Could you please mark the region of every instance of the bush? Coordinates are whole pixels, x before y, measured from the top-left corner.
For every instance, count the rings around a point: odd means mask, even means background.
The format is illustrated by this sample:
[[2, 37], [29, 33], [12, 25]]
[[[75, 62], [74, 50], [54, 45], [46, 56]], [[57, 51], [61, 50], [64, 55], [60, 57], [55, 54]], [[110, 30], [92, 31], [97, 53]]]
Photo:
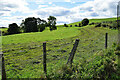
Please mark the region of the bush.
[[79, 27], [81, 27], [81, 23], [79, 23]]
[[20, 33], [20, 29], [16, 23], [11, 23], [13, 24], [9, 24], [8, 33], [9, 34], [15, 34]]
[[78, 25], [75, 25], [75, 27], [78, 27]]
[[88, 25], [94, 25], [96, 23], [93, 22]]
[[66, 24], [64, 24], [64, 27], [68, 27], [68, 25]]
[[107, 27], [107, 24], [103, 23], [105, 24], [102, 24], [102, 27]]
[[8, 35], [9, 34], [8, 31], [2, 31], [2, 36]]
[[85, 26], [89, 24], [89, 20], [86, 18], [82, 20], [82, 26]]
[[117, 22], [113, 22], [111, 26], [114, 28], [112, 29], [116, 29], [117, 27]]
[[94, 27], [101, 27], [101, 23], [99, 23]]
[[72, 25], [69, 26], [72, 27]]

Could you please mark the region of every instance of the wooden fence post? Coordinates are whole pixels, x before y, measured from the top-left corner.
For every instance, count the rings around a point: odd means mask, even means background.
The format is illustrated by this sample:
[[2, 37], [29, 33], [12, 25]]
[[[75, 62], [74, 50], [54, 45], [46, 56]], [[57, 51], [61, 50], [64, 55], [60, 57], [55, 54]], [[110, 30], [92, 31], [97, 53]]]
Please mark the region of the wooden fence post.
[[47, 74], [46, 63], [46, 42], [44, 42], [43, 45], [43, 63], [44, 73]]
[[6, 80], [6, 74], [5, 70], [4, 57], [2, 53], [2, 80]]
[[107, 43], [108, 37], [108, 33], [106, 33], [105, 36], [105, 49], [107, 49]]
[[79, 41], [79, 39], [76, 39], [76, 40], [74, 44], [73, 48], [68, 59], [67, 64], [70, 63], [72, 67], [72, 64], [75, 53], [76, 52]]

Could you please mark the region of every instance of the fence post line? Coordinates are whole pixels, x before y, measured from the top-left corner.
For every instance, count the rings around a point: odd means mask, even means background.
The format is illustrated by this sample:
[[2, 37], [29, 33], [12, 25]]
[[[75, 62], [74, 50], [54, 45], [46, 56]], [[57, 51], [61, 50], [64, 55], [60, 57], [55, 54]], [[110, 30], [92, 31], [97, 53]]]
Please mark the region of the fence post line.
[[70, 55], [68, 59], [67, 64], [70, 63], [71, 67], [72, 65], [72, 64], [75, 53], [76, 52], [79, 41], [79, 39], [76, 39], [75, 43], [74, 44], [73, 49], [71, 51]]
[[2, 53], [2, 80], [6, 80], [6, 74], [5, 70], [4, 57]]
[[43, 45], [43, 63], [44, 73], [47, 74], [47, 70], [46, 63], [46, 42], [44, 42]]
[[108, 33], [106, 33], [105, 36], [105, 49], [107, 49], [107, 44], [108, 46], [107, 42], [108, 38]]

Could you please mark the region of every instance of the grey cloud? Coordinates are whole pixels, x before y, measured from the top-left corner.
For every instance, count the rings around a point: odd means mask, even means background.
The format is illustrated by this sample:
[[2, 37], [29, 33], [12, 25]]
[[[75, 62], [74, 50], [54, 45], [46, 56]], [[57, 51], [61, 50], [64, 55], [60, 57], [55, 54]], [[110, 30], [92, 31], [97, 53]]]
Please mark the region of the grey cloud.
[[4, 6], [11, 8], [17, 8], [19, 6], [15, 4], [7, 4]]
[[0, 8], [0, 11], [10, 11], [12, 10]]
[[17, 5], [13, 3], [14, 4], [4, 3], [0, 3], [0, 7], [3, 8], [7, 7], [8, 8], [17, 8], [19, 6]]
[[72, 13], [70, 10], [50, 10], [46, 11], [48, 10], [44, 11], [40, 10], [42, 11], [38, 11], [37, 14], [39, 15], [46, 16], [50, 15], [57, 16], [63, 16], [68, 15]]
[[71, 14], [71, 11], [67, 10], [66, 11], [62, 11], [54, 13], [52, 14], [55, 16], [63, 16]]
[[9, 9], [18, 8], [18, 5], [14, 4], [12, 4], [0, 3], [0, 11], [12, 11]]
[[5, 13], [0, 13], [0, 17], [1, 16]]
[[96, 13], [94, 12], [90, 14], [93, 18], [94, 17], [100, 16]]
[[17, 18], [15, 19], [24, 19], [21, 17]]
[[93, 11], [92, 8], [94, 7], [81, 7], [80, 10], [85, 11]]

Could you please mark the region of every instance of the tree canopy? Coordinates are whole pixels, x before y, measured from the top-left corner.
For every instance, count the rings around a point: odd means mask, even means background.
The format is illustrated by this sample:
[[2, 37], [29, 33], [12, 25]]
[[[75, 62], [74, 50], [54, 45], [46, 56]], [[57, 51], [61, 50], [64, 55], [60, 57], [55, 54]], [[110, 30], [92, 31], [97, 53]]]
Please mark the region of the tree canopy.
[[25, 19], [24, 24], [24, 32], [37, 32], [38, 31], [37, 24], [37, 19], [34, 17], [29, 17]]
[[38, 18], [37, 17], [37, 21], [38, 31], [43, 32], [41, 31], [45, 30], [46, 25], [47, 27], [47, 22], [45, 20]]
[[85, 17], [82, 21], [82, 26], [85, 26], [89, 24], [89, 20], [86, 18]]
[[54, 30], [57, 29], [56, 24], [56, 18], [53, 16], [49, 16], [48, 20], [48, 24], [50, 28], [50, 30]]
[[16, 23], [11, 23], [13, 24], [9, 24], [8, 33], [9, 34], [15, 34], [20, 33], [20, 29]]

